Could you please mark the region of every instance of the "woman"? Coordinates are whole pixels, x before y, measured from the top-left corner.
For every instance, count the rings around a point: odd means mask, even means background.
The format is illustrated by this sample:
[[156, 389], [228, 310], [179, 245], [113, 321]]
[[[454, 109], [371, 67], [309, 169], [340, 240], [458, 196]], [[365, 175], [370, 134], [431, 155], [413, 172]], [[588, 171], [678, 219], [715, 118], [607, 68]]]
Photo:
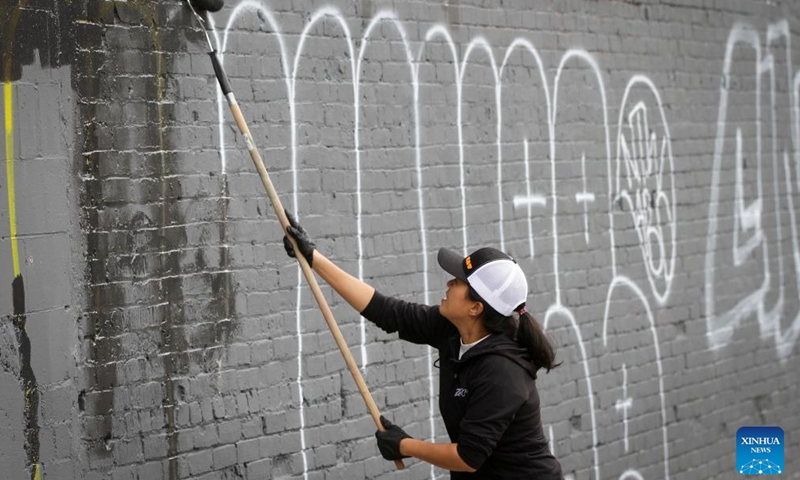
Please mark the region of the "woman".
[[[535, 385], [536, 373], [540, 368], [556, 368], [554, 347], [538, 323], [526, 310], [527, 282], [521, 269], [511, 257], [494, 248], [481, 248], [465, 258], [444, 248], [438, 252], [438, 262], [444, 270], [454, 276], [447, 284], [447, 290], [439, 306], [423, 306], [384, 296], [369, 285], [346, 273], [317, 251], [303, 228], [289, 215], [291, 225], [287, 229], [311, 267], [358, 312], [388, 333], [398, 332], [401, 339], [414, 343], [431, 345], [439, 351], [440, 385], [439, 406], [451, 443], [433, 443], [413, 438], [381, 416], [386, 431], [376, 432], [379, 451], [388, 460], [414, 457], [451, 471], [451, 479], [561, 479], [561, 466], [550, 452], [541, 424], [539, 396]], [[291, 243], [284, 236], [284, 244], [289, 256], [296, 256]]]

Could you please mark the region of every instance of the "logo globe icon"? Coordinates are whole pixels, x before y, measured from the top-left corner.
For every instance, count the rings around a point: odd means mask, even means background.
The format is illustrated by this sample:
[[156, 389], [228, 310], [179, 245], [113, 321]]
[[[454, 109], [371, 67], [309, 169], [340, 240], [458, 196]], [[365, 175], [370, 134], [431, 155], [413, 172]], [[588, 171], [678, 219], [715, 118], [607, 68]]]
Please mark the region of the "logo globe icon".
[[780, 465], [765, 459], [761, 460], [757, 459], [753, 459], [740, 467], [739, 473], [745, 475], [777, 475], [782, 473]]

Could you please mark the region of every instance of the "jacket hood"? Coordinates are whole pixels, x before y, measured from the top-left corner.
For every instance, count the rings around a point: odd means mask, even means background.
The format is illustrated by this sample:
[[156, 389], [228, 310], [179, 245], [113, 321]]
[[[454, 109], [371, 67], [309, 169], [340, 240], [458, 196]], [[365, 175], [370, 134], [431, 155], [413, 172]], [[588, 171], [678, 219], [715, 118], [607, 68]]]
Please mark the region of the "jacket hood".
[[[538, 377], [536, 373], [538, 369], [533, 363], [527, 349], [521, 345], [508, 334], [500, 333], [492, 333], [489, 337], [479, 343], [467, 351], [464, 355], [461, 360], [456, 360], [457, 363], [462, 365], [470, 362], [484, 355], [498, 355], [506, 357], [521, 367], [535, 380]], [[454, 335], [455, 345], [453, 351], [458, 353], [460, 344], [460, 335]]]

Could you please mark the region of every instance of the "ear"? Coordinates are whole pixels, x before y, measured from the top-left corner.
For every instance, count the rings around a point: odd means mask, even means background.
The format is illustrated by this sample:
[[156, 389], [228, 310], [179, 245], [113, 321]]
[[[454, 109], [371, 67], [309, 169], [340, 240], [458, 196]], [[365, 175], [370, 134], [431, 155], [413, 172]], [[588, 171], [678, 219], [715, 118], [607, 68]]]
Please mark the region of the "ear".
[[482, 302], [477, 301], [473, 302], [472, 301], [472, 306], [470, 307], [469, 312], [470, 316], [479, 317], [481, 316], [484, 311], [484, 306]]

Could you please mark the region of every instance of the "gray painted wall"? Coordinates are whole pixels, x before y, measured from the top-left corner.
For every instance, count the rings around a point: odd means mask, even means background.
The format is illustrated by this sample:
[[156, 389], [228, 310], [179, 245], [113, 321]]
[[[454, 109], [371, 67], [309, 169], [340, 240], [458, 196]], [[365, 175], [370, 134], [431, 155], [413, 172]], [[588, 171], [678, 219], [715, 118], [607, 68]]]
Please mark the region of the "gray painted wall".
[[[800, 178], [800, 59], [790, 46], [800, 20], [797, 3], [748, 1], [536, 2], [524, 0], [378, 1], [234, 1], [212, 16], [214, 34], [238, 99], [284, 203], [298, 214], [323, 253], [386, 293], [422, 302], [438, 302], [447, 278], [435, 264], [440, 245], [467, 251], [489, 244], [514, 254], [530, 277], [529, 307], [555, 338], [563, 365], [538, 380], [546, 434], [568, 477], [575, 479], [735, 479], [735, 434], [742, 425], [776, 425], [786, 431], [784, 478], [800, 478], [797, 338], [800, 334], [800, 243], [797, 231]], [[0, 319], [0, 475], [4, 478], [226, 479], [247, 478], [428, 478], [446, 473], [412, 460], [401, 474], [378, 456], [371, 419], [295, 264], [283, 254], [277, 222], [213, 78], [201, 31], [180, 3], [33, 0], [0, 4], [5, 166], [0, 175]], [[383, 413], [417, 437], [447, 441], [436, 404], [436, 352], [400, 342], [367, 323], [323, 286], [339, 324]]]

